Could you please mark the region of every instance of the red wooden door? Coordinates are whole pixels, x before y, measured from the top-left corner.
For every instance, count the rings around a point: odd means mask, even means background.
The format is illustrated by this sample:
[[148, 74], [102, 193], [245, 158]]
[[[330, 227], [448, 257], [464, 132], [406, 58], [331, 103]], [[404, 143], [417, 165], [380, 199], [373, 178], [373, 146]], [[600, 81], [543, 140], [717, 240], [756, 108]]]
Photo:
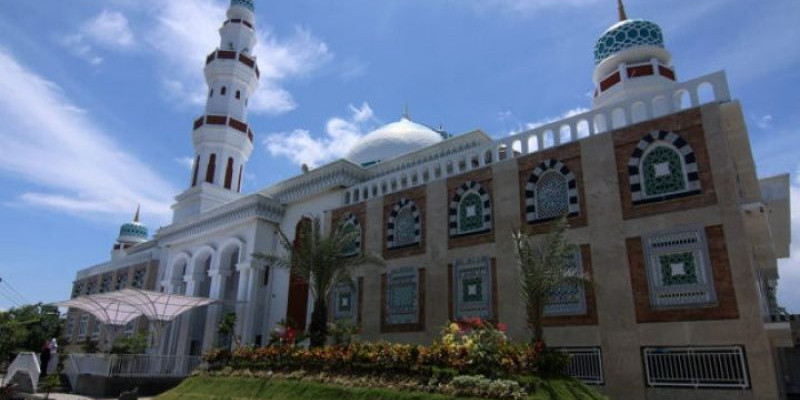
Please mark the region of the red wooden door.
[[308, 302], [309, 285], [301, 278], [293, 274], [290, 279], [286, 320], [293, 328], [298, 329], [305, 330]]

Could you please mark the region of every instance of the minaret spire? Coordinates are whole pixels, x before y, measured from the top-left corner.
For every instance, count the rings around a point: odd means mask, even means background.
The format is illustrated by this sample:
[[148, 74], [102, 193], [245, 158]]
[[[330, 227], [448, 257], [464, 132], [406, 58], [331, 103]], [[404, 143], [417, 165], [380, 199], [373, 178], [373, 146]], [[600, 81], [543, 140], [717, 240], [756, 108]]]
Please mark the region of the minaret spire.
[[623, 2], [623, 0], [617, 0], [618, 6], [619, 21], [624, 21], [628, 19]]
[[137, 204], [137, 208], [133, 219], [133, 222], [138, 223], [140, 222], [140, 204]]

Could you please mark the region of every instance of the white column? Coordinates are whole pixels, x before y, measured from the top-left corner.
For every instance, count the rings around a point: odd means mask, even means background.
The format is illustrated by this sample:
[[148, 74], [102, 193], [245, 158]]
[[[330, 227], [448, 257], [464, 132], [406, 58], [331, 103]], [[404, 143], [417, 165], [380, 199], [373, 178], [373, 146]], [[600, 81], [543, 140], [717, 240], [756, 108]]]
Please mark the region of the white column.
[[[220, 303], [208, 305], [206, 322], [204, 332], [204, 336], [202, 349], [205, 351], [216, 346], [218, 333], [218, 326], [224, 305]], [[210, 270], [208, 274], [211, 280], [209, 298], [218, 300], [222, 300], [223, 290], [225, 281], [231, 275], [230, 271], [220, 270], [217, 265], [217, 268]]]
[[[175, 332], [173, 341], [176, 355], [186, 355], [189, 351], [188, 347], [191, 341], [189, 333], [192, 317], [205, 310], [200, 310], [192, 311], [179, 317], [178, 321], [176, 321], [177, 327], [173, 328], [174, 333]], [[194, 274], [188, 274], [183, 277], [183, 281], [187, 283], [186, 294], [190, 296], [197, 296], [199, 293], [201, 283], [204, 277], [202, 273], [198, 273]]]
[[252, 273], [251, 262], [242, 262], [234, 266], [239, 273], [239, 280], [237, 288], [235, 310], [237, 317], [237, 323], [235, 329], [235, 334], [238, 335], [243, 343], [252, 343], [250, 327], [252, 324], [248, 315], [247, 310], [253, 306], [252, 298], [250, 295], [250, 284]]

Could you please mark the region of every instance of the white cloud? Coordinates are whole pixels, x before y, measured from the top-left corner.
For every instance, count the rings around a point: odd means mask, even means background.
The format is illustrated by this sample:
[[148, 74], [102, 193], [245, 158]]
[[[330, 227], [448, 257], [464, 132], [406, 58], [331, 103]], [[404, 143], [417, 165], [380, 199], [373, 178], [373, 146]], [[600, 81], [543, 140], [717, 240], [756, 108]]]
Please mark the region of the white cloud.
[[[190, 1], [152, 2], [156, 23], [147, 39], [149, 43], [159, 54], [164, 65], [164, 83], [171, 97], [184, 104], [204, 105], [207, 90], [202, 69], [207, 55], [220, 45], [218, 29], [225, 18], [226, 4], [215, 0], [196, 0]], [[282, 86], [286, 80], [304, 76], [328, 62], [333, 56], [325, 43], [303, 28], [297, 28], [288, 38], [279, 38], [261, 23], [258, 28], [258, 44], [254, 50], [261, 73], [260, 87], [250, 102], [250, 112], [277, 114], [293, 110], [296, 106], [291, 94]]]
[[93, 47], [97, 45], [114, 50], [127, 50], [135, 47], [136, 42], [127, 18], [121, 13], [104, 10], [96, 16], [83, 23], [77, 33], [69, 34], [59, 38], [58, 42], [76, 57], [82, 58], [92, 65], [96, 66], [102, 63], [103, 59]]
[[773, 116], [768, 114], [761, 117], [756, 120], [756, 124], [759, 128], [763, 130], [770, 129], [773, 127]]
[[[484, 0], [471, 3], [480, 10], [495, 9], [504, 9], [518, 13], [534, 13], [546, 9], [562, 7], [573, 7], [588, 6], [600, 1], [598, 0]], [[458, 0], [458, 4], [463, 4], [461, 0]]]
[[374, 121], [374, 114], [368, 103], [364, 102], [360, 107], [349, 105], [350, 116], [346, 118], [334, 117], [326, 121], [325, 136], [319, 138], [313, 137], [309, 131], [304, 129], [297, 129], [291, 132], [283, 132], [270, 134], [262, 142], [271, 156], [282, 156], [288, 158], [294, 163], [298, 165], [306, 164], [313, 167], [344, 156], [364, 135], [370, 122]]
[[145, 215], [162, 222], [166, 221], [170, 214], [171, 196], [177, 191], [149, 167], [123, 149], [89, 118], [86, 113], [66, 98], [59, 87], [19, 64], [11, 54], [0, 47], [0, 120], [4, 121], [0, 129], [0, 148], [4, 149], [0, 161], [0, 169], [36, 188], [18, 195], [17, 202], [23, 205], [37, 206], [87, 217], [103, 218], [128, 216], [137, 203], [141, 203]]
[[183, 157], [175, 158], [174, 161], [183, 166], [188, 170], [191, 171], [193, 167], [194, 163], [194, 159], [191, 157], [186, 156], [188, 157]]
[[96, 43], [112, 48], [123, 49], [134, 47], [136, 42], [127, 18], [121, 13], [104, 10], [100, 14], [86, 22], [82, 27], [81, 32]]

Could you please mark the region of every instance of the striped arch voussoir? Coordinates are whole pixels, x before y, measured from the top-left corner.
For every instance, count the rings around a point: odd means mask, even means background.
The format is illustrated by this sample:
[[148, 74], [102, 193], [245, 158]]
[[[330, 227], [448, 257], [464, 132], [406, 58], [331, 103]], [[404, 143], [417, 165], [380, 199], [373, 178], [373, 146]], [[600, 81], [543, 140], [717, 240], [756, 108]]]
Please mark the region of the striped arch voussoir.
[[421, 217], [419, 209], [413, 201], [402, 197], [398, 202], [394, 204], [389, 215], [387, 223], [386, 241], [387, 248], [392, 248], [400, 246], [394, 240], [395, 221], [397, 216], [401, 210], [407, 207], [410, 207], [414, 219], [415, 233], [415, 243], [421, 243]]
[[[689, 143], [676, 133], [660, 130], [656, 130], [647, 134], [641, 139], [632, 153], [627, 166], [632, 200], [634, 204], [665, 200], [671, 198], [697, 193], [700, 189], [700, 185], [697, 162], [695, 154]], [[687, 180], [687, 191], [667, 196], [660, 196], [654, 199], [649, 199], [645, 197], [643, 175], [640, 167], [642, 158], [649, 147], [660, 143], [665, 143], [673, 147], [680, 154], [683, 159]]]
[[568, 206], [569, 216], [573, 216], [579, 214], [580, 210], [578, 199], [578, 191], [576, 178], [574, 174], [563, 162], [553, 159], [549, 159], [541, 162], [532, 172], [526, 184], [525, 193], [526, 221], [533, 222], [539, 220], [536, 208], [537, 200], [537, 185], [540, 178], [546, 173], [550, 171], [555, 171], [564, 176], [568, 186]]
[[[473, 181], [467, 181], [460, 186], [451, 200], [449, 207], [449, 228], [450, 236], [456, 236], [460, 234], [485, 232], [487, 230], [491, 229], [491, 222], [492, 214], [491, 199], [487, 190], [478, 183]], [[481, 203], [483, 207], [483, 214], [484, 218], [483, 225], [483, 229], [472, 232], [463, 232], [459, 231], [458, 222], [458, 211], [460, 202], [466, 193], [475, 192], [481, 197]]]

